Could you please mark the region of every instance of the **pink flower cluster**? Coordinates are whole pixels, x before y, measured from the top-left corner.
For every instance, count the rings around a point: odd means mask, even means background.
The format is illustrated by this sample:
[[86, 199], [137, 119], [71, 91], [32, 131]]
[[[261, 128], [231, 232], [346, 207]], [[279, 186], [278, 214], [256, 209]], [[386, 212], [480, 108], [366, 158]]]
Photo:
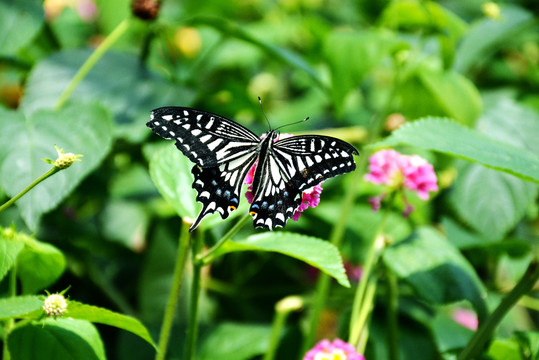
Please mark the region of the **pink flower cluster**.
[[356, 352], [353, 346], [339, 339], [335, 339], [332, 343], [328, 340], [325, 339], [317, 343], [315, 347], [307, 352], [303, 359], [304, 360], [365, 360], [364, 356]]
[[429, 200], [429, 192], [438, 190], [437, 177], [431, 164], [423, 158], [417, 155], [403, 155], [392, 149], [388, 150], [382, 150], [372, 155], [369, 159], [369, 173], [364, 176], [366, 180], [376, 184], [381, 184], [397, 188], [402, 186], [416, 193], [422, 200]]
[[[319, 205], [320, 201], [320, 195], [323, 189], [322, 190], [321, 183], [311, 188], [305, 190], [302, 194], [302, 201], [298, 208], [295, 211], [292, 218], [295, 221], [299, 221], [298, 220], [301, 215], [301, 213], [310, 207], [313, 208]], [[244, 181], [245, 184], [249, 185], [246, 193], [246, 197], [249, 203], [253, 202], [254, 195], [252, 191], [252, 184], [257, 165], [258, 165], [258, 159], [248, 172]], [[275, 140], [276, 141], [291, 137], [294, 135], [284, 133], [279, 135]], [[265, 137], [265, 133], [261, 138], [263, 139]]]

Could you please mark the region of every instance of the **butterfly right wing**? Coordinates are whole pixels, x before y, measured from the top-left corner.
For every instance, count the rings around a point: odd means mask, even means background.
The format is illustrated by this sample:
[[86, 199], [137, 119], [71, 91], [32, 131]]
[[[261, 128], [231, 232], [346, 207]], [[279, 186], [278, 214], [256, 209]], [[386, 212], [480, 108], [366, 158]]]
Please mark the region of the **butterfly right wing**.
[[202, 208], [192, 225], [190, 231], [194, 230], [205, 216], [217, 211], [223, 219], [227, 218], [231, 212], [239, 206], [241, 187], [247, 173], [258, 157], [257, 147], [260, 140], [253, 132], [230, 120], [218, 115], [189, 108], [177, 107], [164, 107], [152, 111], [151, 119], [147, 124], [154, 132], [166, 139], [175, 139], [177, 148], [195, 164], [192, 170], [194, 177], [193, 187], [197, 192], [197, 201], [202, 204]]
[[146, 125], [152, 129], [155, 133], [166, 139], [174, 139], [176, 147], [195, 164], [201, 167], [213, 167], [241, 157], [252, 151], [260, 141], [259, 137], [246, 128], [224, 117], [211, 113], [189, 108], [169, 106], [152, 110], [151, 119]]

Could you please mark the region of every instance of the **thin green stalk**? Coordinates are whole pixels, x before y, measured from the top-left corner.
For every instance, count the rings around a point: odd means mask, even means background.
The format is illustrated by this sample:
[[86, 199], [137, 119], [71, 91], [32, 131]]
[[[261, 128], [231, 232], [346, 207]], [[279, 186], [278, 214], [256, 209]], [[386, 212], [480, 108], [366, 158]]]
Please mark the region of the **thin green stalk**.
[[1, 206], [0, 207], [0, 212], [2, 211], [11, 205], [17, 200], [24, 195], [34, 187], [38, 184], [43, 181], [57, 172], [61, 170], [61, 169], [55, 166], [54, 166], [44, 174], [34, 181], [17, 195], [9, 200]]
[[188, 224], [182, 223], [176, 260], [172, 284], [167, 303], [163, 319], [158, 346], [158, 351], [155, 358], [157, 360], [161, 360], [165, 359], [168, 343], [176, 309], [177, 301], [181, 288], [185, 264], [189, 250], [190, 236]]
[[365, 294], [364, 306], [362, 307], [357, 320], [358, 326], [361, 330], [356, 346], [356, 352], [363, 354], [365, 350], [368, 338], [369, 331], [366, 325], [370, 314], [373, 308], [374, 304], [374, 299], [377, 287], [377, 278], [372, 276], [368, 283]]
[[387, 279], [388, 291], [387, 295], [388, 299], [387, 324], [388, 329], [387, 336], [387, 341], [390, 360], [398, 360], [398, 345], [399, 341], [398, 320], [398, 284], [396, 275], [388, 268], [386, 273]]
[[484, 347], [486, 343], [491, 337], [494, 330], [506, 314], [517, 302], [520, 298], [532, 290], [539, 278], [539, 264], [536, 257], [531, 263], [523, 276], [513, 289], [512, 291], [508, 293], [494, 311], [479, 328], [470, 341], [458, 357], [458, 360], [463, 360], [474, 359]]
[[371, 305], [371, 299], [368, 299], [367, 290], [372, 288], [372, 284], [373, 278], [371, 274], [374, 266], [377, 262], [384, 244], [384, 237], [383, 232], [379, 229], [375, 238], [372, 243], [363, 268], [362, 275], [355, 294], [352, 311], [349, 329], [350, 333], [349, 338], [349, 343], [354, 345], [358, 343], [362, 331], [367, 317], [360, 314], [370, 311]]
[[104, 40], [95, 50], [80, 68], [66, 88], [60, 96], [55, 106], [55, 109], [61, 109], [79, 84], [102, 57], [118, 40], [122, 36], [126, 33], [130, 26], [131, 22], [131, 18], [127, 18], [120, 23]]
[[[186, 336], [185, 352], [184, 359], [187, 360], [194, 360], [196, 345], [198, 330], [198, 319], [199, 301], [201, 289], [201, 270], [204, 265], [202, 262], [193, 261], [193, 278], [191, 290], [188, 328], [187, 327]], [[195, 246], [194, 257], [201, 252], [202, 244], [201, 239], [197, 239]]]
[[206, 265], [212, 262], [215, 258], [215, 252], [227, 241], [236, 233], [240, 230], [250, 217], [249, 214], [247, 214], [237, 222], [218, 242], [209, 250], [204, 254], [198, 254], [195, 259], [197, 263], [202, 263], [200, 264]]

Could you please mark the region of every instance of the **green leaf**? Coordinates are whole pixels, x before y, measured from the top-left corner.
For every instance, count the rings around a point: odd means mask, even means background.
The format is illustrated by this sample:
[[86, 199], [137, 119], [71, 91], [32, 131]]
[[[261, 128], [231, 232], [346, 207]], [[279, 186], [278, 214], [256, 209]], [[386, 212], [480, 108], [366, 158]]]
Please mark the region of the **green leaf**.
[[19, 256], [17, 263], [17, 274], [22, 284], [22, 291], [27, 294], [34, 293], [43, 289], [54, 283], [63, 273], [66, 265], [66, 262], [63, 253], [55, 247], [49, 244], [41, 242], [32, 238], [28, 237], [25, 242], [25, 246]]
[[12, 359], [23, 360], [54, 360], [58, 359], [67, 360], [106, 360], [105, 352], [103, 344], [97, 329], [89, 322], [81, 320], [69, 319], [47, 319], [42, 322], [34, 322], [15, 328], [9, 335], [7, 339], [10, 353]]
[[539, 331], [516, 331], [515, 334], [516, 338], [519, 343], [522, 350], [521, 352], [530, 358], [535, 359], [539, 358]]
[[[175, 103], [181, 99], [183, 106], [189, 105], [193, 98], [193, 94], [179, 85], [166, 81], [155, 73], [141, 66], [138, 56], [131, 54], [122, 54], [109, 51], [98, 62], [78, 86], [72, 95], [72, 99], [84, 101], [91, 99], [97, 100], [110, 110], [117, 124], [115, 131], [120, 137], [135, 141], [140, 141], [149, 135], [149, 131], [144, 125], [149, 119], [151, 109]], [[52, 108], [77, 71], [90, 55], [92, 51], [85, 49], [73, 49], [57, 52], [34, 67], [28, 78], [25, 89], [25, 94], [21, 103], [21, 109], [27, 114], [43, 108]]]
[[44, 23], [44, 13], [42, 4], [32, 0], [0, 0], [0, 56], [8, 56], [15, 55], [17, 51], [28, 44], [36, 35]]
[[303, 261], [317, 268], [336, 279], [343, 286], [350, 287], [350, 285], [343, 266], [341, 257], [336, 247], [328, 242], [314, 237], [284, 232], [275, 233], [267, 232], [250, 236], [244, 240], [238, 241], [228, 241], [216, 251], [215, 256], [238, 251], [264, 251], [277, 252]]
[[463, 76], [453, 71], [433, 71], [423, 66], [417, 73], [417, 76], [428, 91], [434, 100], [444, 112], [444, 114], [465, 125], [474, 125], [481, 112], [481, 100], [479, 92], [472, 82]]
[[50, 169], [51, 165], [41, 160], [42, 158], [57, 159], [57, 154], [54, 148], [54, 144], [68, 152], [84, 155], [82, 162], [75, 162], [71, 167], [56, 174], [38, 185], [16, 202], [26, 223], [31, 229], [35, 229], [42, 214], [54, 208], [92, 171], [99, 165], [110, 148], [112, 140], [112, 124], [110, 116], [106, 110], [96, 104], [72, 104], [59, 111], [47, 110], [38, 111], [26, 116], [19, 112], [0, 110], [0, 126], [4, 129], [0, 134], [0, 170], [0, 186], [12, 197]]
[[44, 301], [37, 296], [15, 296], [17, 297], [0, 298], [0, 320], [4, 320], [12, 318], [20, 318], [34, 311], [42, 309]]
[[437, 118], [426, 118], [403, 125], [387, 138], [370, 146], [374, 148], [386, 146], [411, 145], [421, 148], [441, 152], [512, 174], [525, 179], [534, 181], [539, 183], [539, 158], [533, 153], [490, 138], [478, 132], [463, 126], [449, 119]]
[[197, 359], [204, 360], [211, 360], [215, 359], [226, 360], [245, 360], [250, 359], [257, 355], [263, 354], [268, 349], [271, 330], [270, 326], [246, 324], [223, 323], [215, 328], [201, 346]]
[[[160, 193], [175, 210], [178, 215], [183, 219], [187, 221], [194, 221], [200, 210], [200, 206], [196, 200], [196, 191], [192, 188], [193, 178], [191, 171], [194, 164], [175, 147], [172, 142], [169, 145], [157, 151], [153, 156], [149, 165], [149, 169], [151, 178]], [[218, 213], [206, 217], [201, 225], [207, 227], [223, 222]], [[226, 221], [233, 219], [242, 213], [243, 208], [240, 205], [239, 209], [233, 212]]]
[[486, 237], [496, 240], [502, 239], [507, 232], [515, 226], [526, 213], [528, 206], [534, 202], [538, 193], [538, 185], [524, 181], [514, 176], [496, 171], [476, 164], [463, 163], [458, 167], [459, 175], [453, 184], [453, 190], [450, 194], [450, 201], [462, 220]]
[[468, 73], [472, 68], [480, 66], [490, 60], [491, 56], [496, 53], [498, 49], [507, 46], [508, 41], [515, 38], [517, 34], [521, 33], [534, 23], [534, 17], [532, 13], [517, 6], [509, 5], [500, 5], [501, 15], [501, 19], [495, 19], [483, 18], [472, 25], [468, 32], [462, 40], [457, 50], [455, 64], [454, 68], [461, 73]]
[[[529, 207], [534, 203], [539, 190], [537, 185], [520, 179], [510, 175], [494, 171], [475, 164], [464, 163], [459, 166], [459, 175], [454, 184], [454, 189], [450, 194], [450, 200], [462, 220], [470, 225], [486, 237], [498, 241], [524, 217]], [[484, 98], [488, 109], [478, 122], [477, 127], [490, 138], [521, 149], [523, 153], [539, 154], [539, 145], [537, 141], [537, 135], [539, 131], [539, 116], [533, 111], [521, 106], [505, 96], [493, 94]]]
[[432, 334], [437, 345], [438, 350], [443, 353], [463, 348], [467, 344], [475, 332], [465, 327], [458, 323], [449, 314], [440, 311], [426, 324], [431, 328]]
[[7, 273], [13, 266], [16, 263], [17, 257], [23, 248], [24, 244], [19, 238], [16, 232], [8, 227], [4, 229], [0, 227], [0, 280], [2, 280]]
[[494, 360], [522, 360], [523, 358], [521, 354], [519, 346], [517, 342], [513, 339], [504, 339], [498, 338], [493, 340], [488, 349], [487, 354], [488, 358]]
[[155, 348], [157, 348], [146, 328], [140, 321], [132, 317], [114, 312], [107, 309], [102, 308], [81, 303], [74, 301], [69, 301], [67, 310], [65, 316], [81, 320], [86, 320], [94, 323], [98, 323], [116, 327], [132, 333], [142, 338]]
[[[328, 62], [332, 77], [332, 89], [333, 101], [338, 111], [341, 111], [345, 98], [351, 90], [359, 86], [366, 76], [375, 66], [379, 65], [383, 58], [389, 56], [399, 44], [403, 44], [390, 32], [377, 30], [365, 30], [363, 31], [334, 31], [328, 34], [324, 42], [324, 55]], [[361, 61], [350, 61], [350, 59], [361, 59]]]
[[191, 171], [194, 164], [186, 157], [171, 143], [169, 145], [157, 151], [153, 156], [149, 164], [149, 170], [151, 178], [160, 193], [174, 208], [179, 216], [183, 218], [189, 218], [194, 220], [197, 216], [199, 207], [196, 201], [196, 191], [192, 188], [193, 178]]
[[383, 259], [387, 267], [391, 268], [399, 277], [410, 284], [421, 298], [436, 304], [446, 304], [467, 299], [474, 307], [481, 322], [486, 316], [486, 308], [483, 299], [486, 294], [481, 281], [468, 261], [438, 232], [432, 228], [424, 227], [418, 230], [411, 238], [387, 248], [384, 252]]

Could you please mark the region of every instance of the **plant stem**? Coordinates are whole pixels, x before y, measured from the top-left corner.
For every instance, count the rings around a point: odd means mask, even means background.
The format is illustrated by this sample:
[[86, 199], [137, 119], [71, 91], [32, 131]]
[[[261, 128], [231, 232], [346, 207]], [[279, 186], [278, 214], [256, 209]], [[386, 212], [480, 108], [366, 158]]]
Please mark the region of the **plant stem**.
[[176, 260], [172, 284], [167, 303], [161, 328], [158, 346], [158, 351], [155, 358], [157, 360], [161, 360], [165, 359], [166, 352], [175, 313], [178, 298], [181, 288], [185, 264], [189, 250], [190, 236], [188, 224], [182, 223]]
[[236, 233], [240, 230], [250, 217], [251, 215], [247, 214], [237, 222], [218, 242], [204, 254], [198, 254], [195, 259], [197, 263], [201, 263], [202, 265], [206, 265], [212, 262], [216, 258], [215, 253], [218, 249]]
[[[191, 289], [189, 319], [188, 327], [186, 332], [187, 338], [186, 337], [185, 353], [184, 360], [193, 360], [195, 353], [198, 328], [198, 316], [199, 302], [201, 287], [201, 270], [204, 265], [203, 263], [197, 261], [193, 261], [193, 279]], [[194, 259], [200, 252], [202, 247], [202, 243], [201, 239], [197, 239], [195, 244]]]
[[377, 278], [372, 276], [369, 281], [365, 292], [364, 303], [359, 314], [357, 321], [360, 331], [356, 346], [356, 351], [361, 354], [364, 354], [368, 338], [369, 330], [366, 325], [370, 314], [374, 306], [374, 299], [376, 291], [377, 285]]
[[490, 338], [493, 332], [499, 323], [510, 309], [514, 306], [521, 297], [532, 290], [539, 278], [539, 264], [537, 258], [534, 258], [523, 276], [510, 293], [508, 293], [494, 311], [479, 328], [470, 341], [458, 357], [458, 360], [463, 360], [474, 359], [484, 347], [486, 343]]
[[61, 169], [55, 166], [54, 166], [44, 174], [34, 181], [17, 195], [9, 200], [7, 202], [0, 206], [0, 212], [2, 211], [11, 205], [17, 200], [38, 184], [43, 181], [57, 172], [61, 170]]
[[372, 244], [366, 259], [360, 281], [358, 285], [354, 299], [349, 329], [350, 333], [348, 342], [353, 345], [357, 345], [362, 331], [365, 326], [367, 316], [370, 311], [374, 294], [372, 294], [372, 299], [367, 296], [368, 290], [372, 290], [372, 283], [374, 280], [374, 290], [376, 287], [376, 282], [371, 274], [374, 266], [377, 262], [384, 244], [384, 237], [383, 232], [379, 230]]
[[102, 57], [122, 35], [126, 33], [129, 28], [131, 22], [131, 18], [127, 18], [120, 23], [104, 40], [95, 50], [80, 68], [59, 98], [55, 105], [55, 110], [61, 109], [79, 84]]
[[388, 267], [386, 273], [387, 279], [388, 291], [387, 295], [388, 299], [387, 326], [388, 327], [387, 340], [390, 360], [398, 360], [398, 345], [399, 341], [398, 320], [398, 284], [396, 275]]

